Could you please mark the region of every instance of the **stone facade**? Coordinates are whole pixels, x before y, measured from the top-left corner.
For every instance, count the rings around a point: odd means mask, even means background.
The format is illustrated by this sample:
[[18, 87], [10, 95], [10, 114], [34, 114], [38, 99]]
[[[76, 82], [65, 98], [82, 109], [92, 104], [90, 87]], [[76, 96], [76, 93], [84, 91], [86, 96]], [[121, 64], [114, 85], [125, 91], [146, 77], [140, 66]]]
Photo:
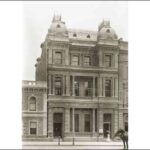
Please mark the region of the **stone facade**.
[[[42, 52], [40, 58], [37, 58], [36, 69], [36, 81], [23, 81], [23, 140], [53, 140], [59, 136], [65, 141], [72, 140], [73, 136], [77, 140], [96, 141], [97, 139], [102, 140], [107, 136], [107, 132], [108, 130], [112, 139], [115, 133], [120, 127], [128, 131], [128, 43], [118, 38], [118, 37], [114, 30], [110, 25], [110, 21], [103, 21], [98, 28], [98, 31], [91, 31], [68, 29], [63, 21], [62, 21], [60, 16], [54, 16], [52, 22], [45, 40], [41, 45]], [[35, 100], [36, 98], [36, 110], [35, 107]]]

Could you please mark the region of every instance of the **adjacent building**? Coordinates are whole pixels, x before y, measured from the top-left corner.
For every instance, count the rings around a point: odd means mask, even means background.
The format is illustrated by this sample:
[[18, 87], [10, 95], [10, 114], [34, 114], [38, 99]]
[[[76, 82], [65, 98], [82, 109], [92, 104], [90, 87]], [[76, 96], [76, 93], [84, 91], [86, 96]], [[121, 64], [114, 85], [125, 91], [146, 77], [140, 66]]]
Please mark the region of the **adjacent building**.
[[110, 137], [113, 138], [115, 132], [120, 128], [128, 130], [128, 44], [129, 43], [118, 37], [115, 31], [111, 26], [109, 21], [102, 21], [98, 28], [98, 31], [88, 31], [84, 30], [68, 29], [64, 21], [62, 21], [61, 16], [54, 16], [44, 42], [41, 45], [41, 56], [37, 59], [35, 77], [35, 81], [23, 81], [22, 92], [23, 97], [22, 102], [23, 140], [26, 141], [36, 140], [41, 141], [52, 141], [56, 138], [60, 137], [65, 141], [70, 141], [74, 137], [76, 141], [80, 140], [89, 141], [96, 141], [97, 139], [102, 140], [106, 138], [109, 131]]

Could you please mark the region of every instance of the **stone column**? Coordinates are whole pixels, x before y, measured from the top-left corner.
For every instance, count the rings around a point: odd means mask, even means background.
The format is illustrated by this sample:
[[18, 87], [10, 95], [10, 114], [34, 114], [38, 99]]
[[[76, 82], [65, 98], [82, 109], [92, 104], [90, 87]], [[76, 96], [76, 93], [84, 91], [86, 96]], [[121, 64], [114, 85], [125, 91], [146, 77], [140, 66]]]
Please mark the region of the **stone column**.
[[83, 57], [82, 59], [82, 54], [80, 52], [80, 54], [79, 57], [80, 55], [79, 60], [79, 66], [82, 66], [83, 62], [82, 61]]
[[98, 109], [97, 114], [98, 125], [97, 128], [98, 133], [100, 133], [99, 138], [102, 139], [103, 137], [103, 111], [100, 109]]
[[70, 61], [69, 54], [69, 50], [67, 45], [67, 49], [65, 51], [65, 65], [69, 65], [69, 59]]
[[52, 108], [49, 108], [48, 111], [48, 137], [51, 137], [52, 139], [53, 135], [53, 112]]
[[75, 78], [72, 74], [72, 96], [75, 96], [75, 92], [74, 81], [75, 79], [73, 78]]
[[119, 128], [124, 129], [123, 120], [123, 112], [119, 112], [119, 120], [118, 118], [119, 122]]
[[93, 97], [95, 97], [95, 76], [93, 76]]
[[53, 73], [53, 77], [52, 80], [53, 78], [52, 82], [53, 84], [52, 83], [53, 91], [53, 95], [55, 95], [55, 75]]
[[114, 97], [115, 88], [114, 85], [115, 81], [114, 83], [114, 77], [112, 77], [111, 84], [111, 96]]
[[103, 93], [102, 94], [103, 90], [103, 82], [102, 77], [99, 77], [99, 97], [102, 97]]
[[66, 75], [66, 96], [70, 96], [70, 75]]
[[99, 66], [102, 67], [103, 67], [103, 54], [102, 50], [99, 50]]
[[74, 108], [72, 108], [72, 133], [74, 136]]
[[118, 128], [118, 111], [116, 110], [114, 110], [114, 134], [117, 132]]
[[55, 59], [55, 51], [56, 50], [52, 49], [52, 64], [55, 64], [54, 60], [55, 61], [54, 57]]
[[65, 75], [63, 75], [62, 78], [62, 95], [65, 96]]
[[115, 97], [118, 97], [118, 78], [115, 78]]
[[105, 97], [105, 78], [104, 77], [102, 78], [103, 86], [102, 85], [103, 92], [103, 97]]
[[100, 77], [98, 75], [97, 80], [97, 96], [100, 97]]
[[52, 64], [52, 49], [49, 48], [48, 51], [48, 60], [49, 64]]
[[100, 109], [98, 109], [98, 114], [97, 112], [98, 118], [98, 129], [103, 129], [103, 111]]
[[65, 108], [65, 134], [69, 133], [70, 131], [70, 108]]
[[93, 133], [95, 133], [95, 107], [93, 110]]
[[118, 54], [115, 54], [115, 68], [118, 68]]
[[51, 80], [51, 74], [49, 74], [49, 80], [48, 78], [49, 82], [48, 80], [49, 83], [49, 88], [48, 86], [49, 90], [49, 95], [51, 95], [51, 85], [52, 87]]
[[43, 136], [47, 136], [47, 115], [43, 117]]

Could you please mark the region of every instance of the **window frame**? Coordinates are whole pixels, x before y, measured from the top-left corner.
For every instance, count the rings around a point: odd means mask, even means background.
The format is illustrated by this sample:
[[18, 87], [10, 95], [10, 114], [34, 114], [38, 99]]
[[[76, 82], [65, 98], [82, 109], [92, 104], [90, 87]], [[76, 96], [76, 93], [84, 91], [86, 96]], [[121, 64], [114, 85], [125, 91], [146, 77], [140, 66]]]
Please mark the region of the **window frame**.
[[[89, 56], [84, 56], [84, 66], [91, 66], [91, 56], [87, 55]], [[86, 61], [86, 58], [89, 58], [89, 61]]]
[[[105, 97], [112, 97], [112, 80], [111, 79], [105, 79]], [[109, 81], [109, 87], [106, 89], [106, 86], [108, 86], [106, 84], [108, 84], [108, 82], [107, 81]], [[106, 82], [107, 82], [107, 83]]]
[[[36, 112], [37, 110], [37, 98], [34, 96], [30, 96], [28, 102], [28, 109], [29, 111]], [[33, 105], [35, 105], [35, 109], [33, 111], [30, 106], [31, 106], [31, 100], [33, 100], [32, 98], [36, 98], [34, 100], [35, 100], [35, 104]]]
[[[84, 114], [84, 132], [91, 132], [91, 115], [90, 114]], [[88, 120], [89, 118], [89, 121], [86, 121], [86, 116], [88, 115], [89, 116]], [[89, 124], [88, 129], [87, 131], [87, 125], [86, 127], [87, 122]]]
[[[55, 79], [54, 83], [55, 91], [55, 95], [60, 96], [62, 95], [62, 77], [60, 76], [56, 76]], [[56, 81], [61, 81], [60, 82], [60, 85], [58, 86], [56, 85]], [[59, 80], [58, 79], [59, 77]], [[56, 93], [56, 91], [57, 91], [57, 92]], [[58, 93], [58, 94], [57, 95], [57, 93]]]
[[[112, 63], [113, 59], [113, 55], [109, 53], [105, 53], [104, 56], [104, 65], [106, 68], [110, 68], [114, 65]], [[108, 61], [106, 57], [109, 57], [109, 61]], [[109, 64], [108, 65], [108, 63], [109, 63]]]
[[[32, 136], [37, 136], [38, 134], [38, 121], [36, 120], [29, 120], [29, 135]], [[31, 134], [31, 123], [36, 123], [36, 134]]]
[[[79, 65], [79, 58], [80, 60], [79, 55], [77, 55], [73, 54], [72, 56], [71, 65], [74, 66], [79, 66]], [[75, 56], [77, 59], [78, 57], [78, 60], [76, 61], [74, 61]], [[76, 63], [78, 64], [73, 64]]]
[[[60, 65], [61, 65], [63, 61], [62, 62], [63, 58], [62, 60], [63, 55], [61, 51], [55, 51], [55, 55], [54, 60], [55, 60], [55, 64]], [[60, 54], [60, 58], [57, 58], [57, 54]]]

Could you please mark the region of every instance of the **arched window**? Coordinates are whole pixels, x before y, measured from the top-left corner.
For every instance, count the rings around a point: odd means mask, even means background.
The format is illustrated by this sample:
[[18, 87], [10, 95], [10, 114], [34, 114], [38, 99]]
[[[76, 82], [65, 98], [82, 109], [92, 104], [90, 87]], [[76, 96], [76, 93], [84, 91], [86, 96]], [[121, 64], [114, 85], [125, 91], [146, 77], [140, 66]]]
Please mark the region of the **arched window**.
[[108, 29], [105, 31], [108, 33], [110, 33], [110, 30]]
[[77, 34], [75, 33], [74, 32], [73, 37], [77, 37]]
[[90, 38], [90, 35], [88, 33], [87, 38]]
[[55, 27], [60, 28], [61, 27], [60, 24], [56, 24], [58, 25]]
[[32, 111], [36, 111], [36, 98], [35, 97], [31, 97], [29, 101], [29, 110]]

